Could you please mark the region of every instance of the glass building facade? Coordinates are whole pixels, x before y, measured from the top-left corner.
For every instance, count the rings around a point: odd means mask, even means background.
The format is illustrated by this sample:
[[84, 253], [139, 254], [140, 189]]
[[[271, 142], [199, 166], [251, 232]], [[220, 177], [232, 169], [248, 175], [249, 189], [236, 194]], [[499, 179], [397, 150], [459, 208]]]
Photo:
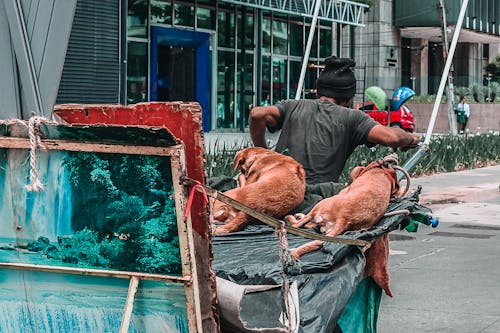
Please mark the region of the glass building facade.
[[[126, 103], [135, 103], [143, 101], [199, 101], [203, 110], [203, 126], [206, 131], [215, 129], [233, 131], [241, 131], [248, 127], [248, 115], [252, 106], [273, 104], [283, 99], [294, 98], [299, 80], [303, 56], [309, 34], [311, 19], [300, 15], [283, 14], [275, 11], [218, 1], [142, 0], [128, 0], [126, 15]], [[321, 64], [324, 58], [333, 54], [346, 56], [350, 54], [340, 54], [339, 34], [342, 30], [342, 24], [319, 19], [310, 55], [310, 63]], [[306, 99], [316, 97], [312, 92], [318, 69], [307, 69], [303, 95]]]

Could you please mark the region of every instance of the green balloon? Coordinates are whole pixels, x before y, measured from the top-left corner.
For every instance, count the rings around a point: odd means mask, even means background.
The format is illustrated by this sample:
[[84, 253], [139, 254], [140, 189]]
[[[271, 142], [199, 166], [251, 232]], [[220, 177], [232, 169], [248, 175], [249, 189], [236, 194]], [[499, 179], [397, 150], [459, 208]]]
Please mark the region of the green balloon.
[[369, 97], [374, 103], [378, 109], [379, 110], [385, 110], [387, 97], [386, 98], [386, 94], [380, 87], [376, 86], [370, 86], [372, 87], [368, 87], [365, 91], [365, 95]]

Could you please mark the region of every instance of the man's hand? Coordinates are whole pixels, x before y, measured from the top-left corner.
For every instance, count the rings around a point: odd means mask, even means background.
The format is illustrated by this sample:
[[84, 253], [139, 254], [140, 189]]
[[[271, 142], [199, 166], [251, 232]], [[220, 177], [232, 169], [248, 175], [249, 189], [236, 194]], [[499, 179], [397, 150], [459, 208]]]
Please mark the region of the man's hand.
[[418, 146], [420, 142], [420, 136], [413, 133], [406, 133], [408, 134], [412, 137], [408, 138], [412, 140], [406, 145], [402, 146], [400, 146], [400, 150], [402, 151], [406, 151], [409, 149], [414, 148]]

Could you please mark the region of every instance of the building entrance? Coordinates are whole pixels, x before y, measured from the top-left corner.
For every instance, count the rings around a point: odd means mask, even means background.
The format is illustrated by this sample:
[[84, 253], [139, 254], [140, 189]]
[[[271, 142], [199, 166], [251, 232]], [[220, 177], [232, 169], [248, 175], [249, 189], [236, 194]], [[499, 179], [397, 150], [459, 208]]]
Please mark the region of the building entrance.
[[195, 76], [195, 61], [196, 53], [195, 48], [174, 46], [170, 45], [158, 45], [158, 54], [157, 101], [196, 101], [195, 91], [196, 93]]
[[209, 51], [210, 35], [207, 33], [171, 28], [152, 26], [151, 31], [150, 62], [150, 101], [197, 101], [201, 106], [203, 127], [205, 131], [210, 130], [210, 56]]

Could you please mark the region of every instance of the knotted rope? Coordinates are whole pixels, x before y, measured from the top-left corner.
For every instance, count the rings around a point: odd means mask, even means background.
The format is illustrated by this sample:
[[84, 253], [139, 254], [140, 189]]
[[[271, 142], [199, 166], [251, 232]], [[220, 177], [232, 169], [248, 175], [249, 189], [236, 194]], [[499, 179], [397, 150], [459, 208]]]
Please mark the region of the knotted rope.
[[7, 125], [7, 126], [15, 124], [21, 125], [27, 127], [30, 144], [30, 184], [26, 185], [25, 187], [28, 191], [33, 192], [37, 192], [44, 189], [42, 182], [40, 181], [38, 172], [36, 166], [36, 160], [37, 158], [36, 153], [37, 149], [45, 149], [45, 148], [41, 140], [41, 132], [40, 127], [42, 123], [51, 124], [58, 124], [44, 117], [36, 116], [32, 116], [28, 121], [24, 121], [19, 119], [0, 120], [0, 125]]
[[24, 187], [30, 192], [37, 192], [45, 189], [41, 181], [40, 181], [38, 172], [36, 168], [36, 149], [45, 149], [45, 146], [42, 144], [40, 134], [40, 125], [45, 122], [51, 122], [47, 119], [42, 117], [36, 116], [32, 116], [28, 121], [28, 132], [30, 143], [30, 183]]
[[292, 332], [291, 313], [289, 298], [288, 299], [289, 291], [289, 286], [285, 270], [285, 266], [288, 261], [289, 252], [288, 248], [287, 233], [284, 221], [280, 221], [280, 226], [276, 230], [276, 235], [279, 240], [279, 258], [281, 266], [280, 273], [282, 280], [282, 291], [284, 296], [284, 300], [288, 322], [287, 327], [288, 332], [290, 333]]

